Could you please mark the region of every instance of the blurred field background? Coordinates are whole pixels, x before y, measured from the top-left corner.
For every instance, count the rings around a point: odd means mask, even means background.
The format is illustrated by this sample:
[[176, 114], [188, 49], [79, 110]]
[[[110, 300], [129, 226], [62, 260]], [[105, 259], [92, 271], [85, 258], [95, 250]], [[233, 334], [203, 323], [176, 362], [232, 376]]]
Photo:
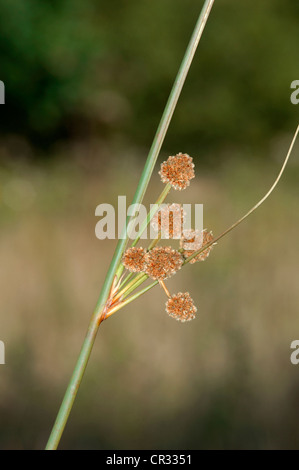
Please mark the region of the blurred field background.
[[[0, 449], [37, 449], [44, 448], [74, 365], [115, 246], [115, 241], [98, 241], [95, 236], [95, 207], [102, 202], [116, 204], [118, 194], [131, 200], [150, 145], [202, 2], [187, 0], [122, 1], [36, 0], [0, 0], [0, 78], [6, 85], [6, 104], [0, 108], [0, 338], [6, 345], [6, 365], [0, 366]], [[298, 243], [299, 231], [298, 201], [299, 154], [298, 143], [281, 182], [269, 200], [241, 226], [218, 243], [206, 262], [186, 267], [167, 283], [171, 292], [189, 291], [199, 309], [196, 321], [181, 325], [168, 317], [164, 311], [165, 295], [158, 287], [103, 323], [60, 447], [64, 449], [257, 449], [299, 448], [298, 419], [299, 367], [290, 363], [290, 343], [299, 337]], [[299, 3], [292, 0], [264, 0], [256, 5], [249, 1], [224, 0], [216, 2], [181, 97], [158, 162], [180, 151], [189, 153], [195, 160], [196, 178], [186, 192], [170, 194], [169, 202], [204, 203], [204, 225], [218, 235], [262, 197], [275, 180], [298, 121], [298, 108], [290, 103], [290, 83], [298, 77], [298, 37]], [[157, 165], [145, 202], [153, 203], [161, 189]]]

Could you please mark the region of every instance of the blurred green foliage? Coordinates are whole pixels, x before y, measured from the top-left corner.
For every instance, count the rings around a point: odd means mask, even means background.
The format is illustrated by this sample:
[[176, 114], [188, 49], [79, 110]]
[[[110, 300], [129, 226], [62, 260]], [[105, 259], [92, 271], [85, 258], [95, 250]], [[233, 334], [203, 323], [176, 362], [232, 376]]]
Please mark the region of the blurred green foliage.
[[[203, 2], [192, 0], [111, 0], [104, 2], [93, 0], [0, 0], [0, 44], [1, 78], [6, 84], [6, 106], [2, 111], [1, 134], [13, 133], [23, 135], [29, 141], [46, 149], [57, 140], [94, 135], [104, 139], [123, 139], [143, 146], [148, 146], [155, 130], [182, 57]], [[293, 0], [264, 0], [255, 4], [249, 0], [216, 1], [167, 138], [169, 147], [195, 149], [200, 146], [211, 148], [228, 143], [263, 143], [274, 132], [288, 129], [296, 118], [297, 108], [290, 103], [290, 82], [298, 78], [298, 30], [299, 4]]]

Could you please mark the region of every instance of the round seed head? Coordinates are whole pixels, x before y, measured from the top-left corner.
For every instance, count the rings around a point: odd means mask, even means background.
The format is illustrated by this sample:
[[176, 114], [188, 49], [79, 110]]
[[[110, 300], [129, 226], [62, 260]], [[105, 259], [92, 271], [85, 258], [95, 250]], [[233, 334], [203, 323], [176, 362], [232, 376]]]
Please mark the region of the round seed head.
[[184, 293], [179, 292], [178, 294], [174, 294], [167, 300], [166, 305], [166, 311], [170, 317], [174, 318], [179, 321], [184, 322], [189, 321], [195, 318], [195, 314], [197, 311], [197, 309], [193, 302], [193, 301], [188, 292]]
[[[180, 247], [184, 250], [182, 255], [186, 258], [192, 255], [196, 251], [197, 251], [203, 246], [209, 243], [213, 240], [213, 236], [212, 232], [208, 232], [206, 229], [202, 231], [196, 230], [189, 230], [185, 231], [183, 236], [180, 242]], [[209, 255], [213, 247], [217, 243], [214, 243], [206, 249], [200, 253], [190, 261], [191, 265], [197, 261], [204, 261]]]
[[179, 252], [175, 250], [170, 247], [155, 247], [145, 255], [146, 267], [145, 273], [151, 278], [155, 280], [163, 280], [175, 274], [181, 267], [183, 262], [183, 258]]
[[146, 250], [141, 247], [133, 247], [127, 249], [124, 254], [122, 260], [123, 266], [131, 272], [144, 272], [145, 268], [145, 258]]
[[182, 190], [186, 188], [190, 184], [190, 180], [195, 177], [193, 159], [187, 154], [180, 153], [175, 156], [170, 156], [167, 160], [161, 164], [161, 168], [159, 174], [163, 183], [170, 183], [172, 187], [176, 190]]
[[171, 204], [166, 204], [156, 213], [152, 219], [151, 224], [155, 231], [160, 232], [163, 239], [173, 239], [171, 238], [180, 239], [183, 228], [184, 216], [182, 205], [177, 203], [173, 203]]

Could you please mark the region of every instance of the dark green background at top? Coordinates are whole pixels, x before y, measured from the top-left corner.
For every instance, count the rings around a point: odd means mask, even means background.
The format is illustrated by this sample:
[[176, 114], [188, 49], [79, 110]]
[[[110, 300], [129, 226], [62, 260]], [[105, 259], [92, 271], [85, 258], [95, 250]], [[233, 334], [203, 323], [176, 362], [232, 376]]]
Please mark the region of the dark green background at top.
[[[55, 141], [96, 135], [105, 140], [119, 140], [144, 146], [149, 146], [203, 1], [187, 0], [84, 0], [0, 0], [0, 78], [6, 85], [6, 107], [1, 109], [1, 135], [18, 134], [25, 137], [34, 147], [48, 151]], [[290, 83], [299, 78], [298, 63], [298, 35], [299, 3], [295, 0], [263, 0], [259, 2], [248, 0], [216, 0], [167, 138], [168, 148], [182, 147], [198, 151], [198, 147], [211, 149], [231, 143], [256, 145], [265, 142], [275, 132], [285, 131], [294, 128], [299, 109], [290, 102]]]

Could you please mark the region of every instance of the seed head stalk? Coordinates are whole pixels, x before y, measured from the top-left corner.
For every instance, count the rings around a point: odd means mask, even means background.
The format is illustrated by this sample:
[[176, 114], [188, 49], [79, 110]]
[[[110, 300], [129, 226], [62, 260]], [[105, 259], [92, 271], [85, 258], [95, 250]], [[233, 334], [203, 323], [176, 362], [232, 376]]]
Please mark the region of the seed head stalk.
[[159, 283], [162, 288], [166, 294], [169, 299], [171, 296], [171, 295], [166, 286], [163, 280], [159, 280]]

